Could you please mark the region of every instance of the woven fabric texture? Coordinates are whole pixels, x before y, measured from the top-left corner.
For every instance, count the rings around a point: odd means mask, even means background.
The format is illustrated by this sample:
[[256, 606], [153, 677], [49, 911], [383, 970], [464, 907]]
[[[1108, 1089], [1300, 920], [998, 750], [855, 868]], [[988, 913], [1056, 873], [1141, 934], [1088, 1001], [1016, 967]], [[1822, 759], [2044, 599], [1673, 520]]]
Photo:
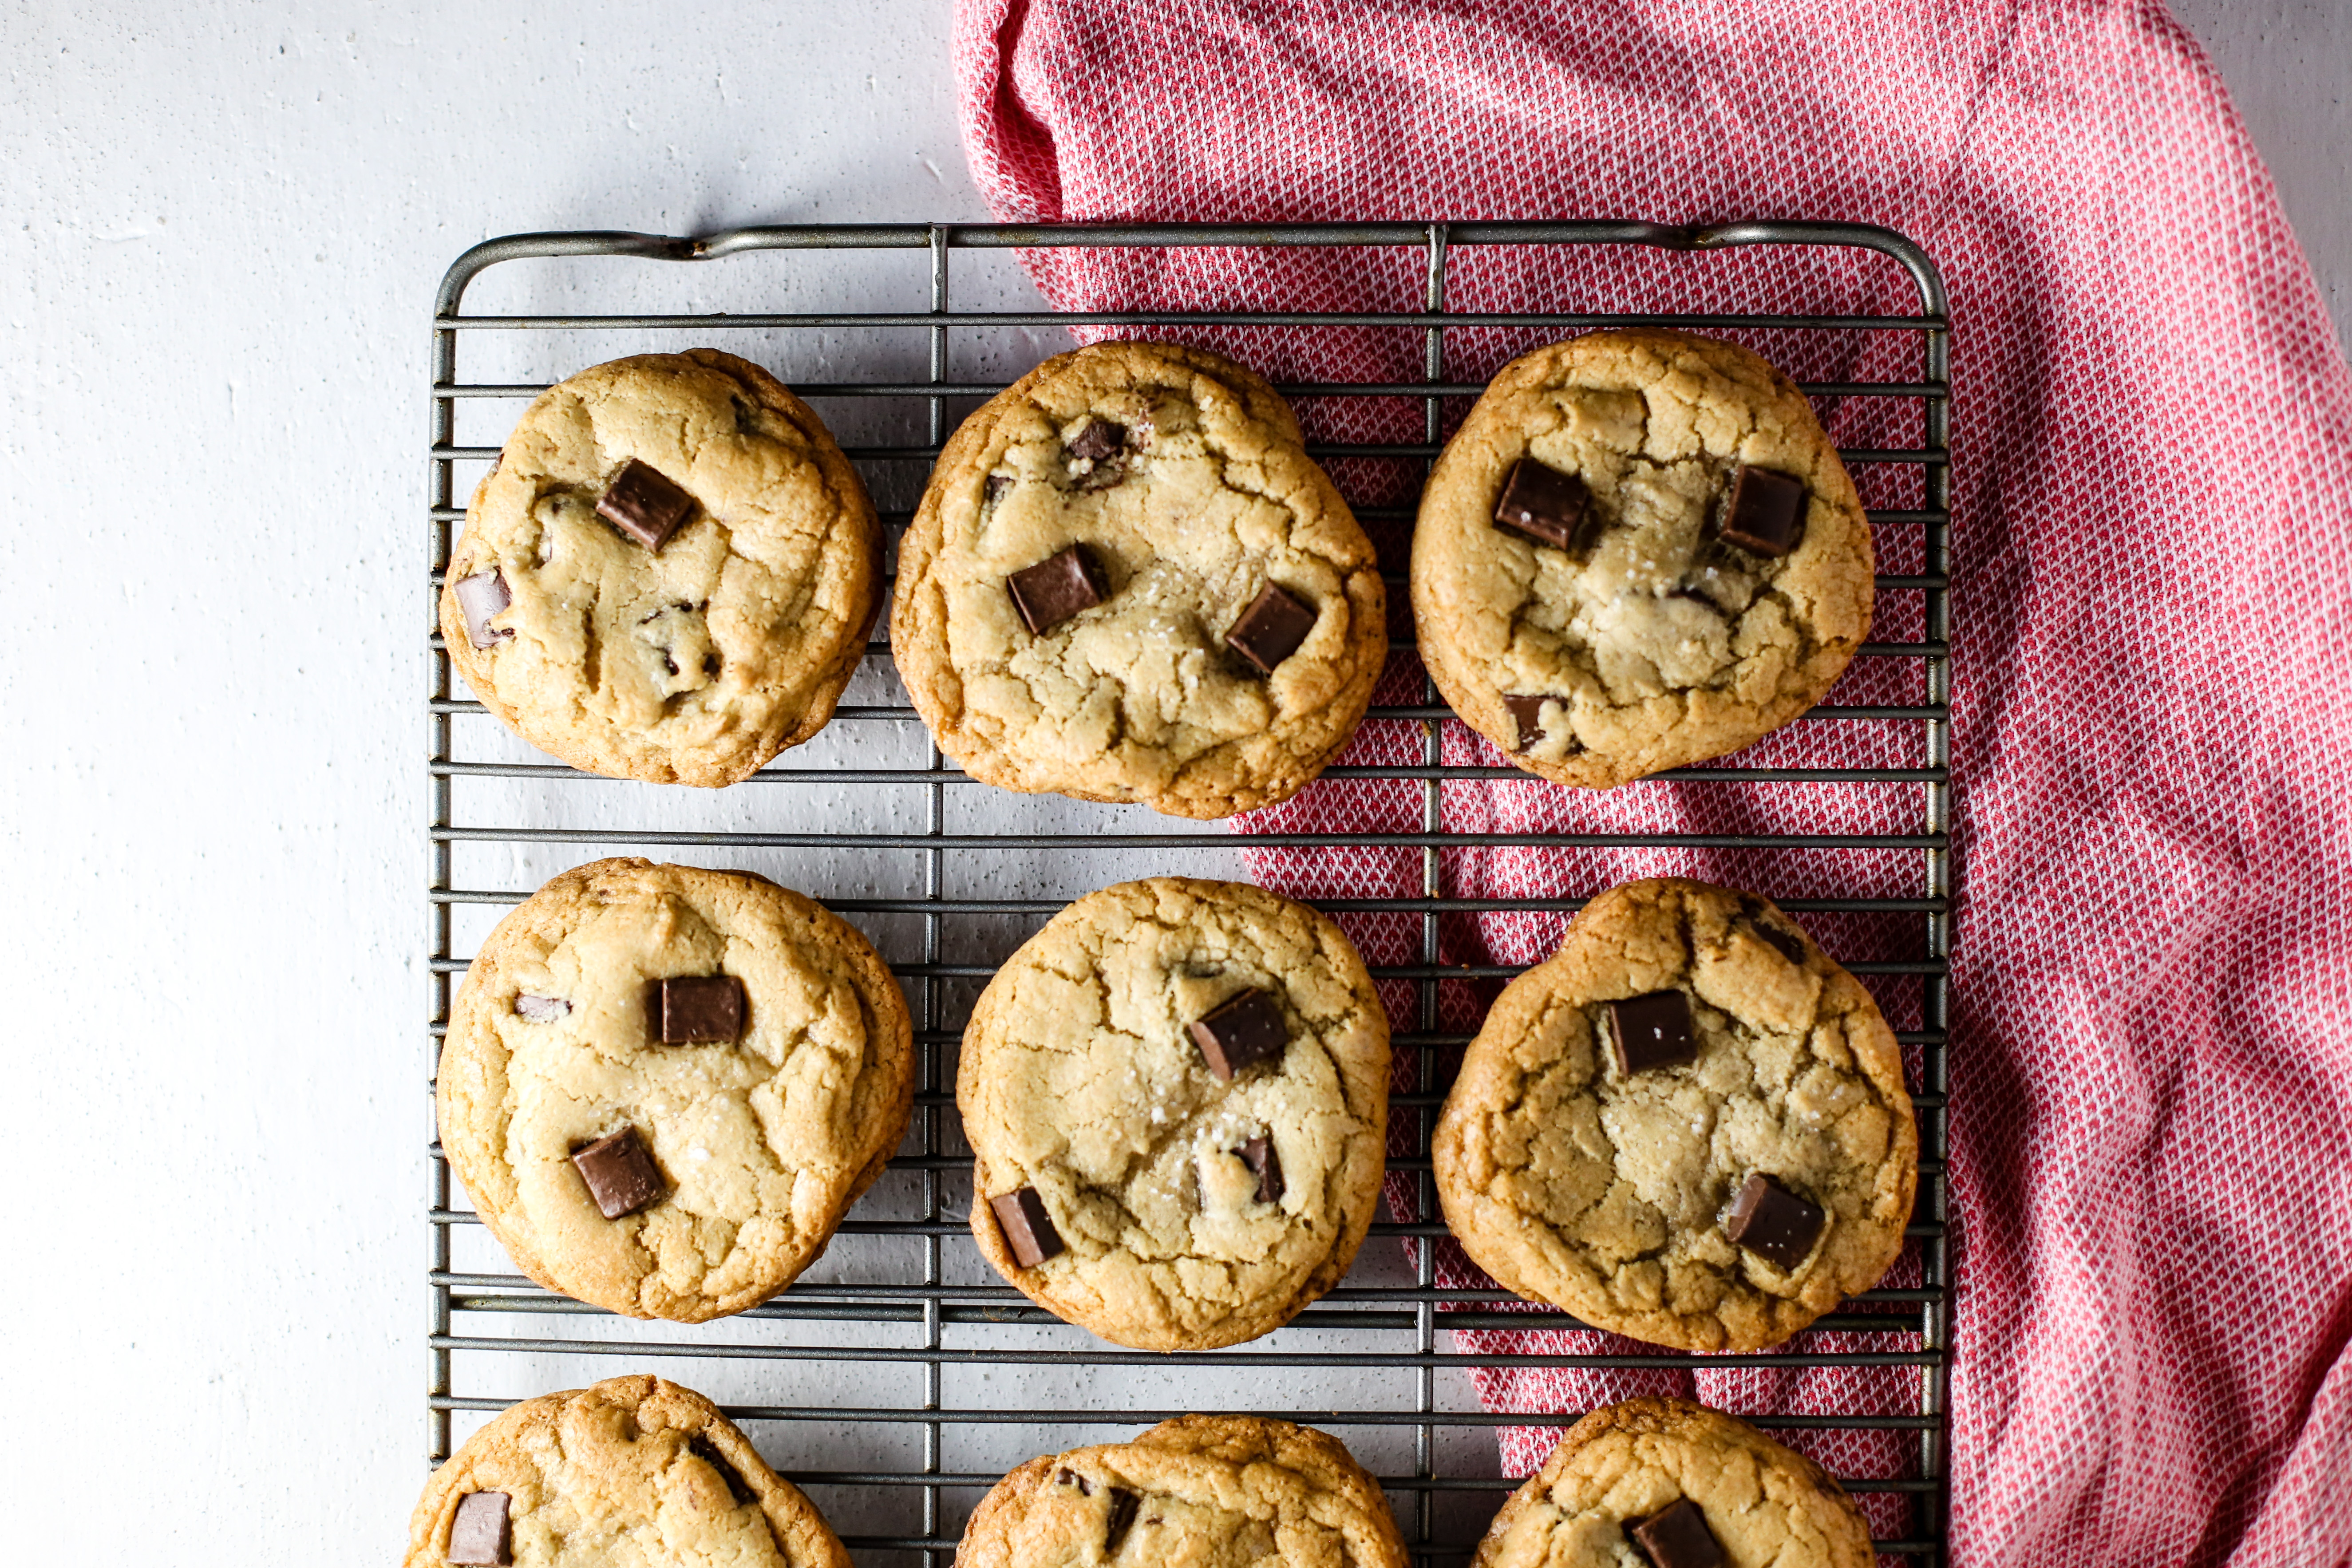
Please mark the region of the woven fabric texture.
[[[1952, 291], [1956, 743], [1965, 893], [1955, 965], [1953, 1177], [1961, 1253], [1954, 1381], [1952, 1561], [1964, 1564], [2219, 1563], [2315, 1568], [2352, 1559], [2352, 381], [2271, 184], [2211, 67], [2161, 6], [2140, 0], [1627, 0], [1608, 4], [960, 0], [955, 63], [971, 159], [999, 217], [1043, 221], [1782, 217], [1882, 223], [1924, 244]], [[1847, 251], [1732, 256], [1498, 251], [1458, 257], [1446, 302], [1466, 308], [1912, 310], [1911, 283], [1886, 261]], [[1034, 279], [1061, 307], [1420, 307], [1425, 259], [1414, 252], [1030, 253]], [[1592, 796], [1533, 781], [1447, 785], [1443, 826], [1463, 830], [1905, 831], [1916, 795], [1888, 787], [1651, 783]], [[1910, 889], [1916, 858], [1824, 852], [1447, 851], [1444, 890], [1465, 896], [1574, 894], [1663, 870], [1818, 897]], [[1909, 1373], [1842, 1369], [1584, 1373], [1538, 1368], [1481, 1376], [1493, 1408], [1555, 1413], [1655, 1389], [1749, 1412], [1910, 1407]], [[1279, 379], [1419, 375], [1418, 333], [1197, 333]], [[1363, 832], [1423, 826], [1419, 787], [1330, 780], [1240, 825]], [[1266, 884], [1307, 894], [1419, 892], [1417, 853], [1253, 851]], [[1916, 340], [1751, 332], [1745, 339], [1802, 380], [1908, 374]], [[1448, 960], [1532, 962], [1557, 942], [1558, 917], [1519, 914], [1447, 926]], [[1311, 432], [1349, 440], [1418, 439], [1419, 405], [1328, 400], [1304, 407]], [[1876, 761], [1886, 725], [1800, 725], [1746, 755]], [[1916, 410], [1852, 398], [1824, 411], [1845, 444], [1916, 442]], [[1446, 374], [1476, 380], [1533, 342], [1525, 332], [1450, 331]], [[1906, 956], [1916, 926], [1809, 920], [1842, 957]], [[1862, 659], [1832, 701], [1918, 700], [1916, 665]], [[1808, 1445], [1832, 1464], [1895, 1474], [1903, 1450], [1852, 1434]], [[1420, 761], [1419, 727], [1372, 724], [1348, 760]], [[1376, 961], [1419, 957], [1418, 921], [1355, 921]], [[1349, 488], [1409, 502], [1416, 475], [1365, 465]], [[1485, 1335], [1478, 1348], [1598, 1348], [1600, 1335]], [[1879, 638], [1917, 636], [1916, 594], [1884, 599]], [[1916, 478], [1864, 473], [1872, 505], [1916, 505]], [[1506, 1432], [1509, 1472], [1538, 1463], [1553, 1428]], [[1447, 985], [1445, 1024], [1472, 1028], [1491, 990]], [[1446, 726], [1447, 761], [1496, 761], [1475, 735]], [[1400, 658], [1383, 700], [1419, 700], [1419, 670]], [[1885, 527], [1882, 570], [1903, 571], [1917, 540]], [[1481, 1278], [1447, 1246], [1443, 1278]]]

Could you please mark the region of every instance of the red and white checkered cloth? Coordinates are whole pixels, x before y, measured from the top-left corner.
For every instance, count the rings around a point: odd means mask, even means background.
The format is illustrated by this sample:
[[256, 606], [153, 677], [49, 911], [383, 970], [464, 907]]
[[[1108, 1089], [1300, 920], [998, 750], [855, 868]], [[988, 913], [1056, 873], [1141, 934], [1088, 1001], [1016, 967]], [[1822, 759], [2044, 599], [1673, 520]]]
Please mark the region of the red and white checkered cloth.
[[[1955, 970], [1953, 1176], [1963, 1249], [1956, 1337], [1953, 1561], [1964, 1564], [2229, 1564], [2320, 1568], [2352, 1553], [2352, 382], [2266, 173], [2198, 46], [2149, 0], [1780, 0], [1368, 5], [1353, 0], [960, 0], [955, 60], [973, 168], [1000, 217], [1055, 221], [1639, 217], [1671, 222], [1789, 216], [1886, 224], [1920, 240], [1944, 268], [1954, 301], [1956, 744], [1966, 890]], [[1899, 271], [1863, 254], [1464, 253], [1455, 256], [1448, 303], [1469, 308], [1910, 310]], [[1418, 307], [1423, 258], [1412, 252], [1032, 254], [1036, 281], [1065, 307]], [[1447, 785], [1444, 826], [1460, 830], [1906, 830], [1917, 795], [1885, 786], [1650, 784], [1596, 797], [1533, 782]], [[1882, 852], [1449, 851], [1449, 894], [1574, 894], [1664, 869], [1820, 897], [1910, 890], [1917, 859]], [[1558, 1412], [1660, 1386], [1742, 1411], [1903, 1409], [1916, 1397], [1906, 1373], [1488, 1373], [1480, 1391], [1496, 1409]], [[1281, 379], [1419, 375], [1413, 333], [1199, 333]], [[1241, 826], [1356, 831], [1421, 826], [1418, 786], [1328, 781]], [[1267, 849], [1254, 863], [1269, 885], [1321, 894], [1419, 892], [1418, 856]], [[1747, 335], [1801, 379], [1911, 375], [1916, 340]], [[1557, 940], [1558, 918], [1519, 915], [1447, 928], [1449, 960], [1530, 962]], [[1903, 725], [1801, 724], [1750, 754], [1895, 761]], [[1309, 426], [1343, 439], [1418, 439], [1418, 405], [1307, 405]], [[1857, 398], [1828, 410], [1845, 444], [1913, 445], [1916, 412]], [[1916, 664], [1859, 660], [1835, 700], [1917, 700]], [[1448, 376], [1476, 379], [1529, 342], [1527, 333], [1453, 331]], [[1898, 956], [1904, 928], [1810, 917], [1843, 957]], [[1811, 1447], [1835, 1464], [1898, 1474], [1903, 1452], [1854, 1436]], [[1418, 921], [1353, 922], [1376, 962], [1418, 957]], [[1418, 727], [1371, 725], [1352, 759], [1419, 760]], [[1484, 1334], [1481, 1349], [1594, 1349], [1598, 1336]], [[1916, 595], [1884, 595], [1878, 637], [1916, 637]], [[1873, 505], [1903, 506], [1916, 470], [1862, 470]], [[1881, 529], [1885, 570], [1916, 560], [1916, 529]], [[1514, 1474], [1539, 1460], [1548, 1432], [1506, 1435]], [[1342, 482], [1410, 498], [1409, 481], [1369, 465]], [[1449, 984], [1445, 1026], [1469, 1027], [1484, 997]], [[1494, 760], [1481, 742], [1449, 725], [1448, 760]], [[1446, 1279], [1476, 1277], [1441, 1247]]]

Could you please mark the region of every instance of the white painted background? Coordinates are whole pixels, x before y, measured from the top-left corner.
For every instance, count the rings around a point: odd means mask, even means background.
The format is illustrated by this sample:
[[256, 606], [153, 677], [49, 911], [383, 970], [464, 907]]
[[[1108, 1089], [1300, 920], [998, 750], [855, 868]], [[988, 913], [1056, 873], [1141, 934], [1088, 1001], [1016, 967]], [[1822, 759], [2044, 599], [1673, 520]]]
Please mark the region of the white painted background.
[[[419, 1051], [424, 723], [417, 638], [427, 308], [438, 273], [463, 247], [500, 231], [596, 226], [677, 233], [759, 221], [982, 218], [953, 125], [945, 0], [660, 8], [616, 4], [106, 4], [20, 0], [0, 10], [1, 515], [9, 549], [0, 814], [5, 865], [7, 1129], [0, 1162], [16, 1239], [0, 1300], [0, 1479], [16, 1561], [202, 1563], [389, 1562], [421, 1478], [424, 1296]], [[2352, 118], [2345, 103], [2352, 7], [2331, 0], [2185, 0], [2175, 7], [2212, 47], [2272, 163], [2342, 324], [2352, 316]]]

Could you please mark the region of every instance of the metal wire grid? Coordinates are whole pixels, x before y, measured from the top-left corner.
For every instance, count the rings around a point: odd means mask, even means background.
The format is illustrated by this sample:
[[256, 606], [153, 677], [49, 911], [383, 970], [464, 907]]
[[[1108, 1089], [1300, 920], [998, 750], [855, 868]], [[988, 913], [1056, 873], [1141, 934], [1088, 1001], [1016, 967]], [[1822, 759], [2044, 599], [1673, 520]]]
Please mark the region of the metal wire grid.
[[[1881, 574], [1880, 588], [1921, 595], [1916, 640], [1866, 645], [1864, 657], [1916, 661], [1923, 701], [1816, 709], [1813, 720], [1899, 722], [1917, 740], [1904, 767], [1685, 768], [1675, 778], [1858, 782], [1909, 793], [1916, 831], [1801, 836], [1650, 834], [1514, 837], [1445, 831], [1441, 785], [1513, 772], [1441, 761], [1439, 699], [1374, 708], [1371, 719], [1423, 721], [1427, 748], [1419, 765], [1330, 769], [1328, 775], [1417, 781], [1423, 797], [1422, 831], [1401, 835], [1271, 834], [1242, 841], [1253, 847], [1382, 844], [1420, 852], [1422, 897], [1317, 900], [1328, 910], [1389, 910], [1419, 919], [1420, 962], [1374, 969], [1417, 990], [1417, 1017], [1394, 1043], [1418, 1058], [1417, 1089], [1393, 1097], [1395, 1118], [1416, 1127], [1414, 1218], [1375, 1225], [1367, 1260], [1390, 1238], [1444, 1237], [1428, 1173], [1427, 1135], [1443, 1096], [1439, 1054], [1467, 1037], [1440, 1027], [1439, 984], [1517, 971], [1440, 963], [1440, 917], [1503, 909], [1568, 910], [1581, 899], [1474, 900], [1444, 895], [1442, 850], [1502, 844], [1775, 846], [1896, 850], [1916, 858], [1916, 893], [1901, 898], [1782, 900], [1790, 910], [1896, 912], [1916, 919], [1916, 957], [1848, 966], [1864, 974], [1914, 976], [1921, 988], [1913, 1031], [1922, 1152], [1916, 1287], [1874, 1290], [1818, 1327], [1902, 1332], [1895, 1352], [1822, 1353], [1806, 1337], [1765, 1356], [1466, 1354], [1438, 1341], [1451, 1330], [1578, 1328], [1565, 1314], [1510, 1311], [1507, 1293], [1440, 1288], [1426, 1242], [1395, 1283], [1368, 1263], [1292, 1327], [1230, 1352], [1169, 1356], [1120, 1352], [1040, 1314], [980, 1264], [961, 1215], [970, 1168], [950, 1109], [960, 1007], [994, 969], [949, 940], [962, 921], [996, 957], [1066, 900], [964, 887], [951, 872], [991, 851], [1042, 852], [1078, 868], [1076, 891], [1117, 879], [1092, 871], [1119, 852], [1171, 852], [1234, 843], [1219, 831], [1129, 830], [1132, 815], [1081, 821], [1078, 832], [948, 831], [950, 790], [971, 783], [945, 762], [902, 699], [844, 703], [832, 732], [884, 725], [920, 740], [881, 766], [793, 752], [731, 795], [782, 799], [761, 786], [898, 786], [919, 795], [923, 826], [917, 831], [680, 829], [648, 820], [599, 827], [614, 811], [562, 784], [587, 777], [543, 761], [460, 759], [459, 721], [488, 728], [480, 705], [456, 695], [438, 635], [429, 637], [431, 1063], [436, 1057], [460, 957], [457, 917], [519, 902], [536, 884], [466, 888], [455, 879], [460, 847], [542, 846], [574, 861], [627, 847], [739, 865], [756, 854], [803, 849], [910, 862], [908, 885], [891, 897], [841, 897], [801, 880], [879, 940], [916, 1008], [920, 1077], [909, 1143], [841, 1231], [862, 1252], [724, 1326], [638, 1328], [457, 1254], [482, 1247], [436, 1142], [430, 1158], [429, 1458], [447, 1458], [456, 1412], [489, 1412], [543, 1389], [549, 1356], [623, 1356], [617, 1372], [691, 1357], [680, 1380], [717, 1391], [732, 1416], [763, 1433], [898, 1434], [857, 1468], [779, 1464], [819, 1498], [856, 1554], [945, 1563], [965, 1507], [1013, 1461], [1196, 1408], [1237, 1408], [1273, 1392], [1276, 1373], [1349, 1378], [1366, 1395], [1346, 1409], [1259, 1409], [1334, 1428], [1382, 1474], [1420, 1563], [1460, 1561], [1504, 1490], [1482, 1434], [1532, 1418], [1486, 1413], [1439, 1381], [1468, 1366], [1894, 1365], [1917, 1370], [1916, 1405], [1907, 1413], [1763, 1418], [1768, 1428], [1893, 1429], [1916, 1447], [1913, 1475], [1845, 1478], [1853, 1491], [1903, 1496], [1908, 1523], [1878, 1548], [1904, 1562], [1943, 1562], [1951, 1262], [1946, 1230], [1948, 962], [1956, 875], [1948, 841], [1948, 305], [1930, 259], [1892, 231], [1850, 226], [1748, 222], [1693, 230], [1629, 223], [1220, 226], [824, 226], [743, 228], [694, 239], [606, 232], [512, 236], [466, 251], [442, 280], [434, 324], [428, 627], [462, 504], [460, 466], [488, 463], [498, 447], [459, 443], [461, 402], [530, 398], [544, 381], [461, 381], [457, 347], [463, 334], [636, 333], [633, 347], [684, 347], [723, 332], [886, 330], [919, 335], [927, 375], [793, 384], [804, 397], [919, 414], [921, 441], [846, 446], [898, 531], [908, 464], [919, 480], [949, 433], [950, 400], [991, 395], [1004, 379], [950, 377], [950, 332], [983, 328], [1373, 327], [1420, 336], [1423, 380], [1285, 386], [1288, 395], [1420, 398], [1425, 425], [1417, 445], [1310, 447], [1320, 458], [1432, 458], [1444, 406], [1482, 389], [1445, 380], [1445, 332], [1463, 326], [1573, 330], [1637, 324], [1910, 333], [1919, 347], [1912, 379], [1807, 384], [1811, 395], [1916, 400], [1919, 446], [1844, 452], [1849, 463], [1916, 465], [1919, 506], [1871, 513], [1879, 531], [1917, 531], [1916, 573]], [[1899, 262], [1916, 287], [1916, 312], [1874, 316], [1456, 311], [1444, 308], [1448, 257], [1468, 247], [1860, 247]], [[957, 308], [950, 286], [957, 253], [1037, 247], [1414, 247], [1427, 257], [1424, 308], [1408, 311], [1065, 312]], [[926, 309], [742, 313], [462, 314], [467, 287], [490, 267], [527, 258], [623, 257], [688, 262], [767, 250], [927, 252]], [[976, 1369], [1051, 1368], [1082, 1392], [1092, 1368], [1125, 1368], [1174, 1394], [1159, 1410], [990, 1405], [948, 1387]], [[481, 780], [531, 795], [526, 826], [470, 826], [457, 816], [457, 788]], [[1041, 1438], [1002, 1462], [948, 1467], [949, 1442], [993, 1426]], [[864, 1379], [919, 1373], [898, 1403], [878, 1400]], [[457, 1375], [473, 1368], [504, 1388], [461, 1392]], [[1213, 1385], [1218, 1373], [1254, 1380], [1237, 1403]], [[879, 679], [888, 649], [878, 639], [868, 652]]]

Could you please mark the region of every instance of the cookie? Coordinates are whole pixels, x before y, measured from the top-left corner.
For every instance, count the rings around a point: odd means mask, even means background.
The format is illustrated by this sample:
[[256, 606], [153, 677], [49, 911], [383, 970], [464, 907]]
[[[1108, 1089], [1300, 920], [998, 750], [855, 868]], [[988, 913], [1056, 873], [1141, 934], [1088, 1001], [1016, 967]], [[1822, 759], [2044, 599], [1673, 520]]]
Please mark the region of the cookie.
[[551, 388], [531, 403], [473, 497], [440, 596], [440, 626], [452, 663], [486, 708], [537, 747], [577, 767], [614, 777], [709, 786], [732, 784], [823, 728], [862, 656], [881, 598], [881, 531], [858, 478], [814, 412], [759, 365], [711, 349], [636, 356], [593, 367]]
[[1034, 1302], [1108, 1341], [1143, 1350], [1207, 1349], [1253, 1339], [1279, 1326], [1343, 1278], [1372, 1220], [1383, 1167], [1390, 1059], [1388, 1022], [1363, 962], [1337, 925], [1308, 907], [1246, 884], [1167, 878], [1116, 885], [1066, 908], [1006, 961], [978, 1000], [962, 1042], [956, 1096], [975, 1162], [971, 1227], [983, 1256]]
[[1769, 900], [1697, 881], [1666, 879], [1622, 884], [1592, 900], [1571, 922], [1557, 954], [1506, 986], [1468, 1047], [1433, 1136], [1433, 1177], [1448, 1225], [1472, 1258], [1508, 1289], [1572, 1313], [1592, 1326], [1682, 1350], [1748, 1352], [1776, 1345], [1882, 1277], [1900, 1248], [1914, 1204], [1918, 1140], [1896, 1040], [1869, 994]]
[[1542, 1468], [1508, 1499], [1481, 1542], [1470, 1568], [1622, 1568], [1636, 1563], [1672, 1568], [1871, 1568], [1877, 1562], [1867, 1524], [1853, 1502], [1821, 1467], [1736, 1418], [1687, 1401], [1645, 1396], [1591, 1412], [1570, 1429]]
[[1206, 351], [1160, 343], [1114, 342], [1051, 358], [970, 416], [946, 447], [901, 549], [891, 637], [899, 674], [940, 748], [973, 777], [1011, 790], [1147, 805], [1167, 815], [1210, 819], [1283, 800], [1305, 786], [1347, 742], [1365, 711], [1387, 651], [1384, 590], [1370, 545], [1326, 474], [1306, 455], [1293, 413], [1260, 377]]
[[1274, 1419], [1194, 1415], [1160, 1423], [1130, 1443], [1095, 1446], [1036, 1458], [1004, 1477], [983, 1499], [966, 1525], [956, 1557], [957, 1568], [1059, 1568], [1078, 1563], [1185, 1564], [1192, 1568], [1404, 1568], [1409, 1556], [1381, 1489], [1337, 1439], [1314, 1429]]
[[559, 875], [506, 917], [479, 948], [454, 1003], [437, 1075], [441, 1142], [484, 1223], [523, 1271], [548, 1288], [624, 1315], [698, 1322], [752, 1307], [781, 1289], [821, 1254], [850, 1203], [878, 1176], [903, 1137], [911, 1103], [911, 1022], [895, 979], [862, 935], [817, 902], [754, 876], [615, 858]]
[[1731, 752], [1799, 717], [1831, 688], [1868, 634], [1874, 592], [1870, 528], [1854, 487], [1803, 394], [1758, 355], [1729, 342], [1650, 329], [1596, 332], [1526, 354], [1496, 375], [1435, 465], [1420, 506], [1410, 577], [1423, 663], [1453, 710], [1524, 769], [1564, 784], [1601, 788]]
[[744, 1435], [701, 1394], [653, 1376], [636, 1374], [522, 1402], [498, 1415], [434, 1472], [413, 1514], [404, 1568], [443, 1568], [443, 1564], [511, 1563], [529, 1568], [598, 1568], [610, 1563], [649, 1562], [726, 1563], [732, 1568], [850, 1568], [850, 1559], [827, 1522], [803, 1492], [771, 1471]]

